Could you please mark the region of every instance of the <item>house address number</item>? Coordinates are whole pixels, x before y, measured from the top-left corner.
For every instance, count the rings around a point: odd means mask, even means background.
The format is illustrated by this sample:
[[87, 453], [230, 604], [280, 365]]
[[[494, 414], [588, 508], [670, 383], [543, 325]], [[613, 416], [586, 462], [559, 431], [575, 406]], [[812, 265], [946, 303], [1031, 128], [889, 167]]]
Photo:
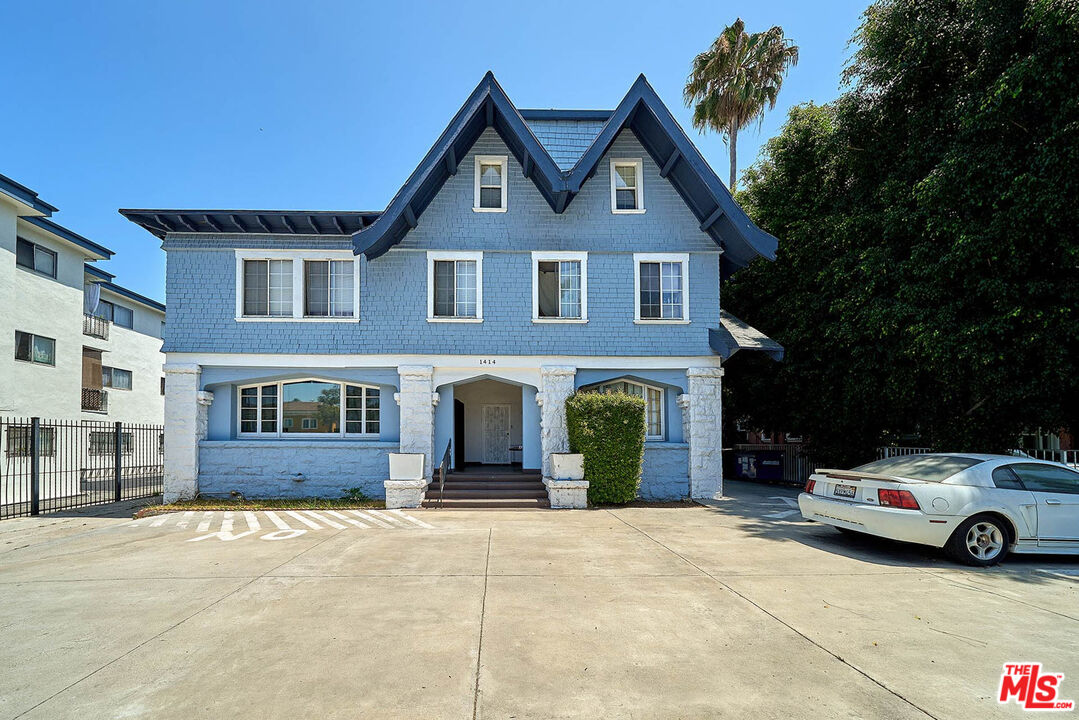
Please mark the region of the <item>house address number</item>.
[[479, 360], [479, 365], [484, 365], [491, 366], [496, 365], [497, 361], [493, 358], [483, 358]]

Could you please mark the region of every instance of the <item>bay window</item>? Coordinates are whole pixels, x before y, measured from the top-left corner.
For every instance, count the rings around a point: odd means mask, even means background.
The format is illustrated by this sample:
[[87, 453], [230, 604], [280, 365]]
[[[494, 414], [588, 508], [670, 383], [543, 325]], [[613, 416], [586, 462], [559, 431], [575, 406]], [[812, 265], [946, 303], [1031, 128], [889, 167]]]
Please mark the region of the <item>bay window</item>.
[[665, 433], [665, 415], [663, 401], [663, 389], [630, 380], [616, 380], [581, 388], [584, 392], [614, 393], [618, 392], [642, 397], [645, 401], [645, 416], [646, 440], [663, 440]]

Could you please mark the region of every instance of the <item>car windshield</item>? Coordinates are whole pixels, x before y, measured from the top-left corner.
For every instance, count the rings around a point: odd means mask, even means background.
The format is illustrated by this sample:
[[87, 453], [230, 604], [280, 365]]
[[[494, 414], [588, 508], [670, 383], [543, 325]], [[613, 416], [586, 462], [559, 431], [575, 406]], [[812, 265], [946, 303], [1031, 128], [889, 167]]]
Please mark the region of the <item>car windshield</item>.
[[984, 461], [977, 459], [957, 456], [935, 455], [908, 455], [882, 459], [854, 468], [856, 471], [895, 476], [931, 482], [941, 482], [970, 467]]

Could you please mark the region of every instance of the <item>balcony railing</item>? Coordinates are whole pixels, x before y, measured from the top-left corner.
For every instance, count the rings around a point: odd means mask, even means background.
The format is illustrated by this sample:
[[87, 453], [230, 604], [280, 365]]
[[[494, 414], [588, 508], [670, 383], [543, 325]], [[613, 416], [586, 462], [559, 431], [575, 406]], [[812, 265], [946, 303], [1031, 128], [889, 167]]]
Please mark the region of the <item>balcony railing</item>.
[[89, 314], [84, 314], [83, 329], [84, 335], [102, 339], [108, 339], [109, 335], [109, 321], [105, 319]]
[[81, 407], [83, 411], [106, 413], [108, 410], [108, 395], [106, 391], [100, 389], [86, 388], [82, 388], [81, 401]]

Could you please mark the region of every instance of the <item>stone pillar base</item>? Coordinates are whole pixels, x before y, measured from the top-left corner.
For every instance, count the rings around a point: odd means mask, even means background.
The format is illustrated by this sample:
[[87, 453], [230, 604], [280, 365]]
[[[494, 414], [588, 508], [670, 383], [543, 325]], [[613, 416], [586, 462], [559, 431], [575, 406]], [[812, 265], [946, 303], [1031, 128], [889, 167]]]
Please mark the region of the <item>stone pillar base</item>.
[[551, 508], [556, 509], [583, 509], [587, 507], [587, 492], [589, 484], [587, 480], [568, 480], [548, 478], [544, 478], [544, 484], [546, 485]]
[[422, 478], [421, 480], [390, 480], [384, 481], [385, 493], [385, 504], [387, 509], [414, 508], [420, 507], [423, 501], [428, 482]]

